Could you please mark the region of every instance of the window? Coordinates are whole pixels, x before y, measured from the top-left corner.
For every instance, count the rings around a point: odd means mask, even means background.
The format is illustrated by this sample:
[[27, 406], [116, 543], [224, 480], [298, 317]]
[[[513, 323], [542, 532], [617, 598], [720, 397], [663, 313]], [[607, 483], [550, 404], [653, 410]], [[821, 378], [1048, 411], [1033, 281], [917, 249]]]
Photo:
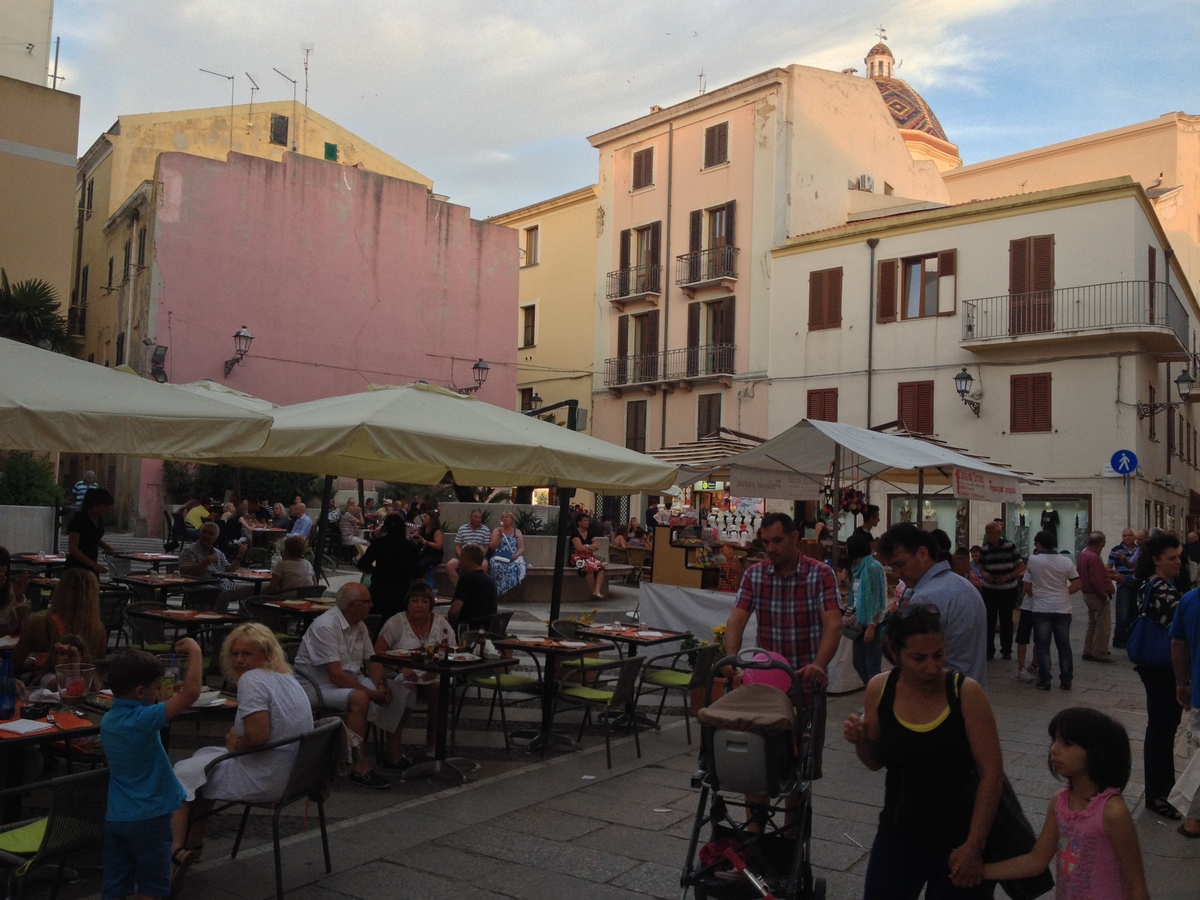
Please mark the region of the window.
[[807, 410], [806, 417], [811, 420], [822, 421], [837, 421], [838, 415], [838, 388], [833, 388], [812, 390], [807, 391]]
[[697, 440], [716, 434], [721, 426], [722, 394], [717, 393], [698, 395], [697, 418]]
[[653, 381], [658, 377], [658, 339], [659, 313], [657, 309], [641, 315], [623, 315], [618, 317], [617, 332], [618, 383]]
[[269, 143], [286, 146], [288, 142], [289, 120], [287, 116], [271, 114]]
[[686, 258], [688, 270], [680, 282], [684, 284], [736, 276], [735, 212], [736, 202], [730, 201], [721, 206], [691, 211], [689, 218], [689, 253]]
[[733, 373], [735, 297], [726, 297], [716, 301], [696, 302], [688, 304], [687, 359], [687, 376], [692, 377], [700, 375]]
[[535, 389], [531, 387], [529, 388], [523, 388], [519, 389], [519, 408], [521, 412], [527, 412], [535, 408], [533, 398], [535, 394]]
[[617, 292], [617, 297], [627, 297], [631, 294], [652, 293], [661, 293], [660, 269], [661, 237], [661, 222], [654, 222], [644, 227], [622, 230], [619, 237], [619, 262]]
[[654, 185], [653, 175], [654, 152], [652, 147], [640, 151], [636, 151], [633, 155], [632, 189], [636, 191]]
[[132, 241], [125, 241], [123, 247], [123, 263], [121, 283], [128, 281], [130, 277], [130, 269], [132, 262]]
[[527, 348], [535, 346], [536, 342], [536, 306], [530, 305], [521, 307], [522, 341], [520, 348]]
[[106, 287], [110, 288], [113, 286], [114, 266], [114, 258], [109, 256], [108, 262]]
[[876, 322], [891, 322], [898, 318], [911, 319], [953, 313], [955, 308], [956, 268], [956, 250], [946, 250], [911, 258], [881, 260], [878, 265], [876, 312]]
[[332, 161], [336, 162], [338, 159], [338, 146], [336, 143], [324, 142], [324, 159], [328, 161]]
[[809, 288], [809, 330], [815, 330], [841, 327], [841, 306], [843, 270], [839, 268], [811, 272]]
[[634, 450], [638, 452], [645, 452], [646, 446], [647, 400], [637, 400], [628, 402], [626, 406], [626, 432], [625, 445], [627, 449]]
[[537, 265], [539, 261], [539, 242], [540, 234], [538, 225], [524, 229], [524, 266], [530, 266]]
[[1054, 235], [1041, 235], [1010, 241], [1010, 286], [1009, 333], [1014, 335], [1052, 331], [1054, 327]]
[[934, 381], [906, 382], [898, 384], [898, 397], [897, 416], [909, 431], [929, 436], [934, 433], [933, 420], [933, 403]]
[[94, 189], [94, 179], [89, 178], [86, 185], [85, 202], [86, 217], [90, 218], [93, 209]]
[[121, 366], [125, 361], [125, 347], [126, 337], [124, 331], [118, 334], [116, 345], [116, 365]]
[[1051, 373], [1036, 373], [1010, 376], [1010, 431], [1015, 434], [1020, 433], [1051, 432], [1052, 428], [1051, 423]]
[[704, 156], [704, 167], [708, 168], [728, 162], [728, 121], [705, 129]]
[[138, 232], [137, 264], [139, 268], [144, 267], [146, 263], [146, 249], [147, 229], [144, 225]]

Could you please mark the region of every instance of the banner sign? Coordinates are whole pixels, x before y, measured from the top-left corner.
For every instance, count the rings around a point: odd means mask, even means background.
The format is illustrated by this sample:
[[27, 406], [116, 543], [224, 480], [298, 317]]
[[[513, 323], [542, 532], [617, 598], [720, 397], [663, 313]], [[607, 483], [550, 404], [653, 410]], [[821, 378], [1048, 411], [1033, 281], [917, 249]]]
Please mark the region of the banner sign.
[[735, 466], [730, 469], [730, 492], [738, 496], [747, 497], [759, 497], [771, 499], [814, 500], [818, 498], [820, 491], [820, 482], [796, 473], [744, 468]]
[[1001, 502], [1016, 502], [1022, 499], [1021, 484], [1015, 477], [1007, 477], [958, 468], [954, 468], [953, 493], [957, 498]]

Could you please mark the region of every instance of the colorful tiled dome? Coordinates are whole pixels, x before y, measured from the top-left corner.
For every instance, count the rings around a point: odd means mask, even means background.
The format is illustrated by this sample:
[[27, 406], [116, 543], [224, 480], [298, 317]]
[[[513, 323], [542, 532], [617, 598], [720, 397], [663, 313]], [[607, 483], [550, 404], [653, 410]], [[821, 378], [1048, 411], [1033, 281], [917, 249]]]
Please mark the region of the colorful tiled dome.
[[890, 113], [899, 128], [929, 134], [943, 141], [948, 141], [945, 133], [933, 111], [920, 95], [903, 80], [891, 76], [895, 57], [884, 43], [878, 43], [870, 49], [864, 61], [867, 66], [868, 78], [876, 84]]

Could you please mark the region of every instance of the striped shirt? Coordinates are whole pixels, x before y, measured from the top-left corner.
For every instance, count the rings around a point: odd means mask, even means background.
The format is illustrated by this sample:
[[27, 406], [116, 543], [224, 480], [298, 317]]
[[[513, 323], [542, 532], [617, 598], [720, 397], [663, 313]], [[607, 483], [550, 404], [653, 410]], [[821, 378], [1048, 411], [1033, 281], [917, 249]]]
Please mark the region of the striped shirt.
[[757, 563], [746, 570], [736, 596], [735, 607], [757, 616], [756, 644], [761, 648], [779, 653], [797, 670], [815, 661], [823, 633], [822, 613], [839, 609], [839, 596], [833, 570], [825, 563], [800, 555], [796, 571], [786, 576], [777, 575], [773, 564], [768, 561]]
[[982, 585], [983, 589], [1002, 590], [1010, 590], [1018, 585], [1019, 580], [1015, 573], [1022, 562], [1022, 558], [1013, 542], [1001, 539], [997, 544], [984, 543], [981, 548], [980, 568], [994, 578], [991, 582], [985, 580]]
[[491, 529], [485, 525], [481, 525], [477, 528], [472, 528], [469, 523], [461, 526], [457, 529], [455, 539], [455, 545], [462, 546], [469, 544], [489, 545], [491, 538]]

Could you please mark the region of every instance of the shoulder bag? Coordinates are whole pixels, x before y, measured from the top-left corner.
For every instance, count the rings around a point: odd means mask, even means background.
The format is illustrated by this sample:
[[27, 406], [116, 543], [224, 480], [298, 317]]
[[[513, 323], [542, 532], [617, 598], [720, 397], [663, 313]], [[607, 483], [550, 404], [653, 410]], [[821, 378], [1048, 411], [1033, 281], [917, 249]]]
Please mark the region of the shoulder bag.
[[1136, 666], [1155, 669], [1172, 669], [1169, 630], [1149, 616], [1149, 601], [1152, 589], [1157, 579], [1151, 579], [1141, 589], [1139, 600], [1140, 613], [1133, 625], [1127, 640], [1126, 648], [1129, 659]]

